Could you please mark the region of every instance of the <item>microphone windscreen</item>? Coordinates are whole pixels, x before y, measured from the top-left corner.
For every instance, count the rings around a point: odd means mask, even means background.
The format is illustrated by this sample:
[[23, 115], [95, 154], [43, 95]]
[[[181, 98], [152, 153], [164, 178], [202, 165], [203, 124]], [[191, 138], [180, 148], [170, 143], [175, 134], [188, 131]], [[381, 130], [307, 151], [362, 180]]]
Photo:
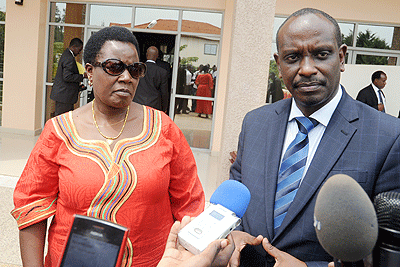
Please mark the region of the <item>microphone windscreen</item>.
[[377, 195], [374, 200], [374, 205], [376, 212], [379, 226], [397, 231], [400, 231], [400, 192], [385, 192]]
[[372, 252], [378, 236], [378, 226], [377, 217], [372, 203], [368, 196], [361, 186], [352, 178], [343, 174], [331, 176], [322, 187], [317, 196], [314, 213], [314, 225], [318, 239], [323, 248], [332, 256], [345, 262], [355, 262], [361, 260]]
[[250, 197], [250, 192], [247, 187], [243, 184], [235, 180], [226, 180], [218, 187], [212, 195], [210, 199], [210, 203], [219, 204], [235, 213], [237, 217], [241, 218], [246, 211], [250, 201], [251, 195]]

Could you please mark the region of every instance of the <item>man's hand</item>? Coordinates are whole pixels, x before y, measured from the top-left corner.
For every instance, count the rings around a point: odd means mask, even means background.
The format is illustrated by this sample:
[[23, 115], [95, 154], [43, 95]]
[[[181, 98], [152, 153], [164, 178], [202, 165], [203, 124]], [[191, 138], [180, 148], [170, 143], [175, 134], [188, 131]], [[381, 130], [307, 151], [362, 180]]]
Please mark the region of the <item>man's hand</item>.
[[274, 257], [276, 261], [274, 267], [307, 267], [307, 265], [303, 262], [285, 252], [281, 251], [270, 244], [268, 240], [265, 237], [262, 241], [263, 248], [265, 249], [267, 253]]
[[227, 266], [230, 258], [235, 248], [233, 239], [230, 234], [227, 239], [217, 240], [213, 242], [201, 253], [195, 256], [184, 248], [178, 241], [178, 232], [191, 221], [191, 217], [185, 216], [180, 224], [180, 221], [175, 222], [171, 229], [167, 242], [165, 251], [162, 258], [157, 267], [206, 267], [213, 266], [217, 267], [222, 266]]
[[234, 237], [233, 238], [236, 247], [234, 252], [229, 263], [231, 267], [235, 267], [239, 266], [240, 262], [240, 253], [241, 251], [247, 244], [252, 245], [258, 245], [262, 243], [263, 238], [260, 234], [257, 238], [245, 232], [239, 231], [234, 231], [230, 234]]
[[235, 161], [237, 156], [237, 152], [235, 151], [231, 151], [230, 154], [231, 158], [228, 160], [232, 163], [234, 163], [234, 161]]
[[384, 107], [384, 105], [382, 104], [378, 104], [378, 109], [379, 111], [383, 111]]

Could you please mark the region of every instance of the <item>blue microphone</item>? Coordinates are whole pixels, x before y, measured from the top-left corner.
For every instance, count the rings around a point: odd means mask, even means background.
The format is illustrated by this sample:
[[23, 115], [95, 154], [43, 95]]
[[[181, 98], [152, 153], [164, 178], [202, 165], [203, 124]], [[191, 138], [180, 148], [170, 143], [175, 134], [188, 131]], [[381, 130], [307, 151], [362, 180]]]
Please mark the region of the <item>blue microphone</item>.
[[197, 217], [182, 229], [178, 235], [178, 239], [181, 245], [194, 254], [199, 254], [212, 242], [218, 239], [224, 238], [241, 223], [241, 218], [245, 213], [250, 201], [250, 192], [246, 186], [235, 180], [227, 180], [220, 185], [213, 194], [210, 199], [210, 205]]

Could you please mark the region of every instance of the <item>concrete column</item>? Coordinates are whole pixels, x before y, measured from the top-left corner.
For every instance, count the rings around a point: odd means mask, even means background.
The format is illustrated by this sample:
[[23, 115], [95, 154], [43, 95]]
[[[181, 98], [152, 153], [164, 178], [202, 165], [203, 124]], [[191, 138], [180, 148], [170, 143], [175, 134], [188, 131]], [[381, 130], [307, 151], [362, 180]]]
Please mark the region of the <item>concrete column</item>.
[[43, 84], [43, 76], [45, 45], [47, 2], [46, 0], [24, 1], [22, 6], [16, 5], [14, 0], [7, 0], [6, 4], [7, 8], [6, 14], [4, 72], [3, 95], [2, 126], [1, 130], [33, 135], [39, 133], [41, 129], [41, 120]]
[[215, 188], [222, 182], [229, 178], [229, 170], [230, 166], [229, 157], [229, 152], [237, 149], [238, 138], [241, 128], [242, 121], [246, 113], [255, 108], [265, 104], [268, 81], [268, 76], [274, 17], [276, 0], [236, 0], [234, 4], [232, 35], [230, 49], [230, 59], [226, 94], [221, 147], [218, 159], [218, 175], [215, 182]]

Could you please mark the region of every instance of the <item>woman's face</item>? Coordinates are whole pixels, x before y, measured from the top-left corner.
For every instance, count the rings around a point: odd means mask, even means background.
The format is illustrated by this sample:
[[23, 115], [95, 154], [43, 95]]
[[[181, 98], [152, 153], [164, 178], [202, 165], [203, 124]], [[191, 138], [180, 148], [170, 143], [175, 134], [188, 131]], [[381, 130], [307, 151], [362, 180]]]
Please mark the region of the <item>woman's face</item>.
[[[94, 66], [90, 64], [85, 64], [89, 79], [93, 82], [93, 89], [97, 105], [98, 104], [102, 104], [116, 108], [126, 108], [132, 101], [138, 85], [139, 79], [131, 76], [126, 68], [119, 76], [112, 76], [105, 72], [101, 66]], [[118, 59], [127, 65], [129, 65], [139, 61], [137, 50], [132, 43], [126, 43], [118, 41], [106, 41], [104, 44], [96, 58], [96, 62], [102, 62], [108, 59]]]

